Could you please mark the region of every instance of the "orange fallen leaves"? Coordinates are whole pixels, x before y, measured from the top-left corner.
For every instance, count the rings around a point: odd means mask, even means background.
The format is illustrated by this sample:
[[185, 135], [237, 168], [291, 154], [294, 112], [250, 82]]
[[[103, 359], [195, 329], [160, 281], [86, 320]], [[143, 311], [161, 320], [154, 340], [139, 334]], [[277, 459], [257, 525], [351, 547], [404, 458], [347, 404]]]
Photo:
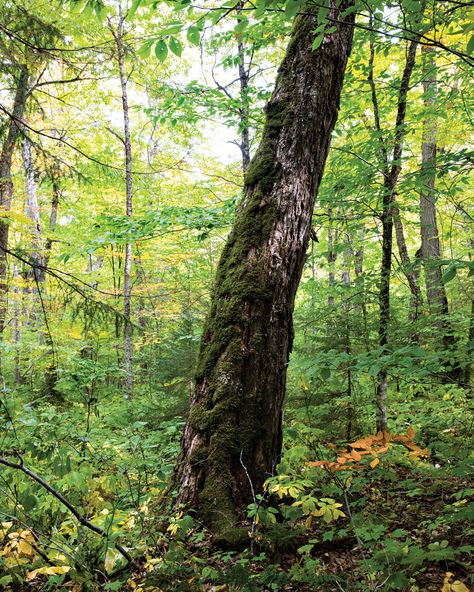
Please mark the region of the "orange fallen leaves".
[[[410, 427], [405, 434], [397, 435], [393, 435], [389, 432], [379, 432], [375, 435], [371, 434], [356, 441], [348, 444], [347, 448], [343, 450], [338, 450], [338, 456], [336, 461], [324, 460], [307, 462], [305, 466], [325, 468], [331, 472], [342, 470], [361, 468], [365, 468], [365, 465], [358, 464], [362, 459], [362, 457], [368, 455], [374, 458], [369, 464], [370, 468], [374, 468], [380, 463], [379, 454], [385, 454], [394, 443], [399, 443], [406, 447], [410, 452], [411, 458], [426, 457], [430, 455], [429, 451], [418, 446], [413, 440], [416, 431]], [[333, 450], [337, 450], [336, 444], [329, 444], [328, 447]]]

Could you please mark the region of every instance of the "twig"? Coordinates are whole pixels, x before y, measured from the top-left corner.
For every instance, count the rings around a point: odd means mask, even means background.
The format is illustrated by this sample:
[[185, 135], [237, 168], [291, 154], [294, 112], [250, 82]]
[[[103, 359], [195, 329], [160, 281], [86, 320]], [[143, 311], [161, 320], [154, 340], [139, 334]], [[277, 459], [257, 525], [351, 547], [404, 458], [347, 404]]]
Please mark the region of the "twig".
[[[8, 460], [3, 455], [0, 459], [0, 464], [21, 471], [38, 483], [63, 504], [75, 517], [81, 524], [96, 533], [105, 538], [107, 538], [107, 533], [99, 527], [94, 525], [81, 515], [75, 507], [59, 492], [55, 489], [40, 476], [24, 466], [22, 459], [20, 457], [20, 463], [15, 463]], [[127, 561], [129, 565], [132, 561], [132, 558], [126, 549], [116, 542], [114, 546], [122, 555]]]
[[253, 517], [251, 530], [250, 533], [251, 544], [250, 545], [250, 552], [253, 557], [254, 551], [254, 535], [256, 527], [258, 512], [261, 500], [257, 500], [252, 480], [250, 476], [247, 468], [243, 461], [243, 448], [240, 453], [240, 463], [243, 468], [248, 480], [250, 486], [252, 497], [254, 503], [255, 509], [255, 513]]

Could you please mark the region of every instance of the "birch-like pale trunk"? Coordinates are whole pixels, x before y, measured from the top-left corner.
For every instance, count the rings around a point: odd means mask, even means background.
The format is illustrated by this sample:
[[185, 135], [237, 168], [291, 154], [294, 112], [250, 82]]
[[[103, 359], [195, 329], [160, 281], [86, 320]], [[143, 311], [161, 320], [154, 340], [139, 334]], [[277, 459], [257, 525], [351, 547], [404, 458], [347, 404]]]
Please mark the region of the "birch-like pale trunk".
[[[121, 94], [123, 117], [123, 139], [125, 162], [126, 217], [131, 218], [133, 213], [133, 194], [132, 157], [129, 106], [127, 90], [127, 76], [125, 72], [125, 63], [123, 39], [123, 26], [125, 18], [119, 5], [119, 14], [117, 30], [115, 31], [111, 28], [117, 47], [117, 57], [121, 87]], [[124, 350], [125, 372], [125, 399], [131, 399], [133, 394], [133, 357], [131, 311], [131, 290], [132, 242], [127, 242], [125, 246], [124, 271], [124, 287], [123, 291], [124, 305]]]
[[[52, 236], [57, 223], [60, 195], [61, 195], [60, 182], [60, 172], [59, 168], [53, 165], [50, 174], [52, 186], [52, 197], [51, 199], [48, 232], [44, 245], [44, 274], [46, 280], [53, 242]], [[50, 398], [58, 398], [58, 392], [56, 388], [58, 379], [58, 375], [56, 354], [52, 337], [49, 332], [45, 332], [45, 337], [48, 348], [47, 351], [47, 362], [44, 375], [44, 391], [46, 396]]]
[[45, 278], [44, 262], [43, 241], [40, 213], [37, 191], [37, 186], [32, 148], [29, 138], [25, 134], [22, 147], [22, 156], [25, 179], [25, 212], [31, 223], [28, 230], [29, 234], [29, 246], [28, 259], [31, 265], [26, 269], [25, 274], [26, 283], [25, 288], [25, 294], [28, 295], [26, 305], [29, 309], [26, 320], [27, 324], [34, 325], [39, 322], [40, 306], [40, 284], [44, 284]]

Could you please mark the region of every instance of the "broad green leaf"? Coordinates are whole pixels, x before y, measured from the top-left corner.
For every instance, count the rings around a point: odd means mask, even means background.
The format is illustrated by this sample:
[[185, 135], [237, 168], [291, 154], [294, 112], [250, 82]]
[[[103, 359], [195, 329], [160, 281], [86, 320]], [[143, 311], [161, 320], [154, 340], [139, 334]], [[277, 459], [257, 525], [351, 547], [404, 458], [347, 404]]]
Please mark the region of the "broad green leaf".
[[446, 284], [456, 277], [457, 272], [456, 267], [452, 266], [453, 267], [448, 267], [448, 268], [444, 273], [442, 277], [442, 280], [443, 284]]
[[466, 52], [470, 55], [474, 53], [474, 35], [472, 35], [469, 40], [466, 47]]
[[169, 42], [169, 48], [176, 56], [181, 57], [183, 49], [183, 47], [181, 41], [174, 37], [170, 37]]
[[189, 27], [186, 34], [187, 38], [188, 41], [193, 45], [199, 46], [200, 44], [201, 38], [201, 34], [198, 28], [194, 26], [190, 26], [192, 27]]
[[158, 59], [162, 62], [165, 60], [168, 54], [168, 47], [165, 41], [163, 40], [159, 40], [161, 41], [158, 41], [155, 47], [155, 54]]
[[288, 20], [292, 19], [299, 11], [301, 7], [302, 3], [298, 0], [287, 0], [287, 3], [286, 3], [284, 12], [285, 16]]
[[144, 0], [134, 0], [130, 9], [127, 15], [127, 18], [130, 19], [132, 18], [139, 7], [143, 1]]

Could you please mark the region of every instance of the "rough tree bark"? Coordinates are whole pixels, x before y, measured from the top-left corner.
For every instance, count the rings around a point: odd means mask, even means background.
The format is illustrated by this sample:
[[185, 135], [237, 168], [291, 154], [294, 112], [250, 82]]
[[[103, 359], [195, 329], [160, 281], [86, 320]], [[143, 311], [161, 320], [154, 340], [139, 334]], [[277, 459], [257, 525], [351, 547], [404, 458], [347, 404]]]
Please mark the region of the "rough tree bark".
[[[427, 300], [431, 314], [437, 318], [436, 323], [440, 330], [444, 332], [446, 317], [449, 311], [446, 293], [442, 280], [442, 272], [439, 263], [441, 252], [437, 222], [435, 186], [436, 180], [437, 126], [436, 116], [431, 113], [426, 113], [423, 124], [422, 147], [422, 162], [423, 190], [420, 194], [420, 216], [421, 250], [424, 269]], [[435, 108], [437, 97], [436, 65], [434, 48], [424, 46], [422, 50], [423, 56], [423, 100], [426, 108], [431, 111]]]
[[[437, 75], [435, 53], [435, 49], [431, 47], [422, 47], [423, 102], [427, 111], [423, 123], [422, 146], [422, 162], [421, 166], [423, 189], [420, 193], [420, 218], [421, 252], [425, 278], [426, 294], [429, 309], [443, 346], [447, 350], [452, 349], [456, 342], [449, 319], [449, 304], [445, 288], [442, 279], [442, 271], [439, 262], [441, 258], [441, 248], [437, 223], [436, 198], [437, 122], [437, 118], [433, 111], [436, 107], [437, 95]], [[456, 365], [445, 373], [445, 380], [459, 382], [462, 377], [460, 366]]]
[[295, 295], [303, 268], [310, 236], [312, 211], [330, 144], [330, 136], [336, 120], [345, 69], [352, 42], [352, 15], [340, 16], [349, 3], [331, 1], [330, 17], [337, 23], [335, 31], [326, 35], [320, 49], [311, 50], [317, 23], [315, 15], [305, 14], [297, 17], [285, 58], [280, 66], [274, 91], [266, 109], [266, 121], [260, 146], [246, 173], [243, 200], [220, 260], [209, 314], [205, 324], [190, 410], [181, 443], [181, 452], [175, 472], [175, 481], [180, 490], [178, 501], [196, 509], [200, 517], [220, 539], [233, 538], [231, 529], [235, 526], [240, 508], [253, 500], [252, 491], [260, 492], [264, 481], [272, 473], [280, 455], [282, 439], [282, 407], [284, 398], [286, 371], [293, 338], [292, 317]]
[[[0, 207], [4, 213], [10, 210], [13, 193], [13, 184], [11, 171], [13, 155], [21, 129], [21, 122], [25, 109], [28, 93], [28, 84], [29, 74], [26, 66], [20, 66], [12, 112], [7, 132], [0, 155]], [[8, 295], [7, 274], [7, 253], [9, 238], [9, 222], [0, 217], [0, 340], [2, 339], [4, 330], [7, 310]]]

